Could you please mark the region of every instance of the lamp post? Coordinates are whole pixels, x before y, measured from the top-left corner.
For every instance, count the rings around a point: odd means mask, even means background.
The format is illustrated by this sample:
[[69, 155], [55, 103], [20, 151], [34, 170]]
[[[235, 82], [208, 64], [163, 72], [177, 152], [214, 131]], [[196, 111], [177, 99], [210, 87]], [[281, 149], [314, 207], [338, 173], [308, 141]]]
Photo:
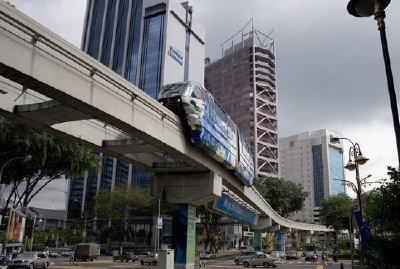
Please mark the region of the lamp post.
[[0, 205], [2, 205], [2, 201], [4, 193], [5, 188], [5, 184], [2, 183], [2, 177], [4, 169], [6, 166], [6, 165], [15, 160], [17, 160], [21, 159], [25, 161], [29, 161], [33, 158], [32, 157], [31, 155], [24, 155], [26, 156], [22, 156], [14, 157], [6, 161], [2, 166], [0, 170]]
[[380, 33], [382, 48], [383, 55], [385, 66], [387, 81], [389, 94], [391, 107], [393, 122], [397, 146], [398, 162], [400, 162], [400, 125], [397, 104], [396, 96], [393, 79], [387, 41], [386, 35], [385, 18], [385, 9], [389, 4], [391, 0], [350, 0], [347, 6], [347, 9], [350, 14], [356, 17], [369, 17], [373, 15], [378, 25], [378, 29]]
[[0, 183], [1, 183], [3, 171], [6, 165], [15, 160], [22, 159], [25, 161], [29, 161], [33, 158], [32, 157], [31, 155], [26, 155], [24, 156], [14, 157], [6, 161], [2, 166], [0, 170]]
[[[344, 168], [348, 170], [353, 171], [355, 170], [356, 174], [356, 187], [354, 184], [354, 186], [356, 190], [358, 209], [360, 211], [360, 215], [362, 216], [362, 212], [361, 191], [361, 183], [359, 171], [359, 165], [364, 165], [369, 159], [365, 157], [362, 155], [360, 147], [358, 143], [354, 143], [349, 139], [344, 137], [338, 138], [340, 137], [333, 137], [330, 142], [337, 142], [340, 140], [346, 140], [350, 142], [352, 146], [349, 150], [349, 160], [348, 162]], [[353, 184], [352, 182], [349, 183]]]
[[87, 228], [87, 208], [86, 203], [83, 202], [83, 200], [75, 199], [73, 200], [76, 202], [80, 202], [84, 205], [83, 206], [81, 210], [83, 209], [84, 213], [84, 228], [82, 234], [83, 242], [84, 244], [86, 240]]
[[[33, 247], [34, 235], [36, 223], [37, 215], [34, 211], [33, 214], [34, 212], [34, 219], [33, 223], [32, 232], [30, 246], [30, 251], [32, 251]], [[39, 223], [43, 222], [42, 221], [42, 219], [39, 219]]]

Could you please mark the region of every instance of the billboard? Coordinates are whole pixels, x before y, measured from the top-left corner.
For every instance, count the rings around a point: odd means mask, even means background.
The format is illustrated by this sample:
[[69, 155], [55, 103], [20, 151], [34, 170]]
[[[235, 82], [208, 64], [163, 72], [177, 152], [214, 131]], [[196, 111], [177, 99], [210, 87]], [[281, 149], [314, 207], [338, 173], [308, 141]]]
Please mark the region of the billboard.
[[7, 244], [9, 244], [22, 243], [23, 241], [25, 229], [25, 223], [26, 219], [25, 215], [21, 212], [17, 211], [14, 209], [10, 209], [10, 213], [9, 218], [7, 233]]
[[217, 199], [214, 203], [213, 209], [216, 211], [248, 224], [252, 225], [256, 225], [258, 221], [258, 214], [255, 213], [249, 209], [244, 205], [240, 203], [224, 193], [223, 193], [221, 197]]

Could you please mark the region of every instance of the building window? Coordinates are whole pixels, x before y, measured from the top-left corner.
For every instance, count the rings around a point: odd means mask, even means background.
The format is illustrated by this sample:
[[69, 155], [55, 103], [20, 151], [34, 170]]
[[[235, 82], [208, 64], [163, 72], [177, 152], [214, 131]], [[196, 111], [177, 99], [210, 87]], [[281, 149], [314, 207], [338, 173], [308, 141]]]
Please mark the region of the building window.
[[129, 7], [129, 1], [125, 0], [121, 0], [119, 4], [118, 15], [117, 25], [114, 48], [114, 54], [113, 65], [112, 69], [117, 73], [121, 75], [122, 75], [123, 61], [124, 60], [125, 44], [127, 24], [127, 18]]
[[89, 42], [88, 47], [88, 54], [92, 56], [93, 58], [97, 59], [99, 58], [100, 38], [101, 35], [103, 18], [105, 6], [105, 0], [100, 0], [96, 1], [93, 1], [93, 15], [92, 13], [93, 19], [90, 27], [90, 31], [88, 41]]
[[102, 52], [101, 61], [104, 65], [108, 66], [110, 65], [111, 45], [112, 47], [113, 34], [115, 18], [116, 0], [109, 0], [108, 3], [106, 13], [106, 19], [104, 29], [104, 34], [102, 48]]
[[156, 99], [160, 88], [161, 80], [161, 72], [163, 52], [164, 32], [164, 25], [166, 4], [159, 4], [157, 5], [146, 9], [144, 21], [143, 40], [141, 62], [141, 69], [139, 87], [152, 97]]
[[342, 150], [338, 149], [334, 147], [329, 147], [328, 151], [329, 155], [329, 168], [330, 178], [331, 182], [330, 183], [331, 189], [330, 191], [332, 195], [334, 195], [345, 192], [345, 187], [342, 183], [344, 179], [343, 157], [343, 155]]
[[314, 190], [314, 202], [315, 206], [321, 206], [324, 198], [324, 191], [323, 172], [323, 168], [322, 149], [322, 145], [312, 146], [313, 166]]

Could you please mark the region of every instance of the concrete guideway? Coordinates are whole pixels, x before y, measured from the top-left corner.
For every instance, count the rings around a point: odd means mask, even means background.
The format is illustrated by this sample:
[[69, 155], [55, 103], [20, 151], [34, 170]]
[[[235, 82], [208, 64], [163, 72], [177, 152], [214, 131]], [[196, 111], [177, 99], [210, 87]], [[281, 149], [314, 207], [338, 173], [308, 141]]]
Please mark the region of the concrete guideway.
[[[4, 77], [0, 82], [0, 114], [85, 144], [97, 150], [140, 166], [149, 171], [156, 173], [186, 173], [197, 176], [197, 180], [212, 179], [202, 193], [197, 189], [192, 189], [195, 181], [188, 182], [186, 189], [178, 186], [170, 192], [177, 199], [184, 199], [177, 194], [195, 190], [201, 193], [195, 200], [189, 202], [195, 205], [207, 202], [220, 196], [224, 186], [234, 195], [253, 208], [260, 214], [259, 228], [274, 227], [278, 229], [282, 227], [313, 231], [331, 231], [324, 226], [296, 222], [285, 219], [278, 215], [261, 196], [256, 189], [243, 186], [237, 178], [202, 151], [192, 146], [183, 134], [181, 124], [177, 116], [142, 91], [89, 56], [20, 12], [7, 3], [0, 1], [0, 46], [2, 50], [0, 57], [0, 75]], [[172, 183], [166, 187], [171, 188]]]

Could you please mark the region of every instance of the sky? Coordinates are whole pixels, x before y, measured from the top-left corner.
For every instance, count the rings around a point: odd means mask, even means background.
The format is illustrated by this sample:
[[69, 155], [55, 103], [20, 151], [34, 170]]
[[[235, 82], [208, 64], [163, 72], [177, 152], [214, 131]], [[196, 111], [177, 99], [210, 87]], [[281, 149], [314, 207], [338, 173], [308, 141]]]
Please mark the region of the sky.
[[[193, 6], [193, 18], [204, 27], [206, 34], [206, 55], [213, 60], [220, 58], [221, 50], [220, 45], [244, 26], [253, 16], [255, 27], [260, 31], [266, 33], [273, 31], [275, 43], [278, 102], [278, 127], [279, 137], [283, 137], [320, 129], [332, 129], [359, 144], [363, 154], [371, 160], [359, 168], [361, 178], [371, 174], [371, 181], [387, 177], [387, 166], [398, 167], [396, 144], [379, 33], [374, 17], [358, 18], [349, 15], [346, 8], [348, 0], [207, 0], [190, 0], [189, 4]], [[69, 42], [80, 47], [84, 16], [86, 7], [86, 0], [8, 0], [19, 9]], [[394, 79], [395, 87], [399, 87], [400, 73], [400, 1], [392, 1], [386, 10], [387, 35]], [[52, 187], [61, 190], [43, 193], [33, 204], [50, 208], [63, 208], [65, 200], [65, 180], [55, 183]], [[346, 179], [355, 182], [355, 172], [346, 172]], [[347, 154], [349, 145], [344, 142], [346, 148], [345, 155], [345, 163], [348, 159]]]

